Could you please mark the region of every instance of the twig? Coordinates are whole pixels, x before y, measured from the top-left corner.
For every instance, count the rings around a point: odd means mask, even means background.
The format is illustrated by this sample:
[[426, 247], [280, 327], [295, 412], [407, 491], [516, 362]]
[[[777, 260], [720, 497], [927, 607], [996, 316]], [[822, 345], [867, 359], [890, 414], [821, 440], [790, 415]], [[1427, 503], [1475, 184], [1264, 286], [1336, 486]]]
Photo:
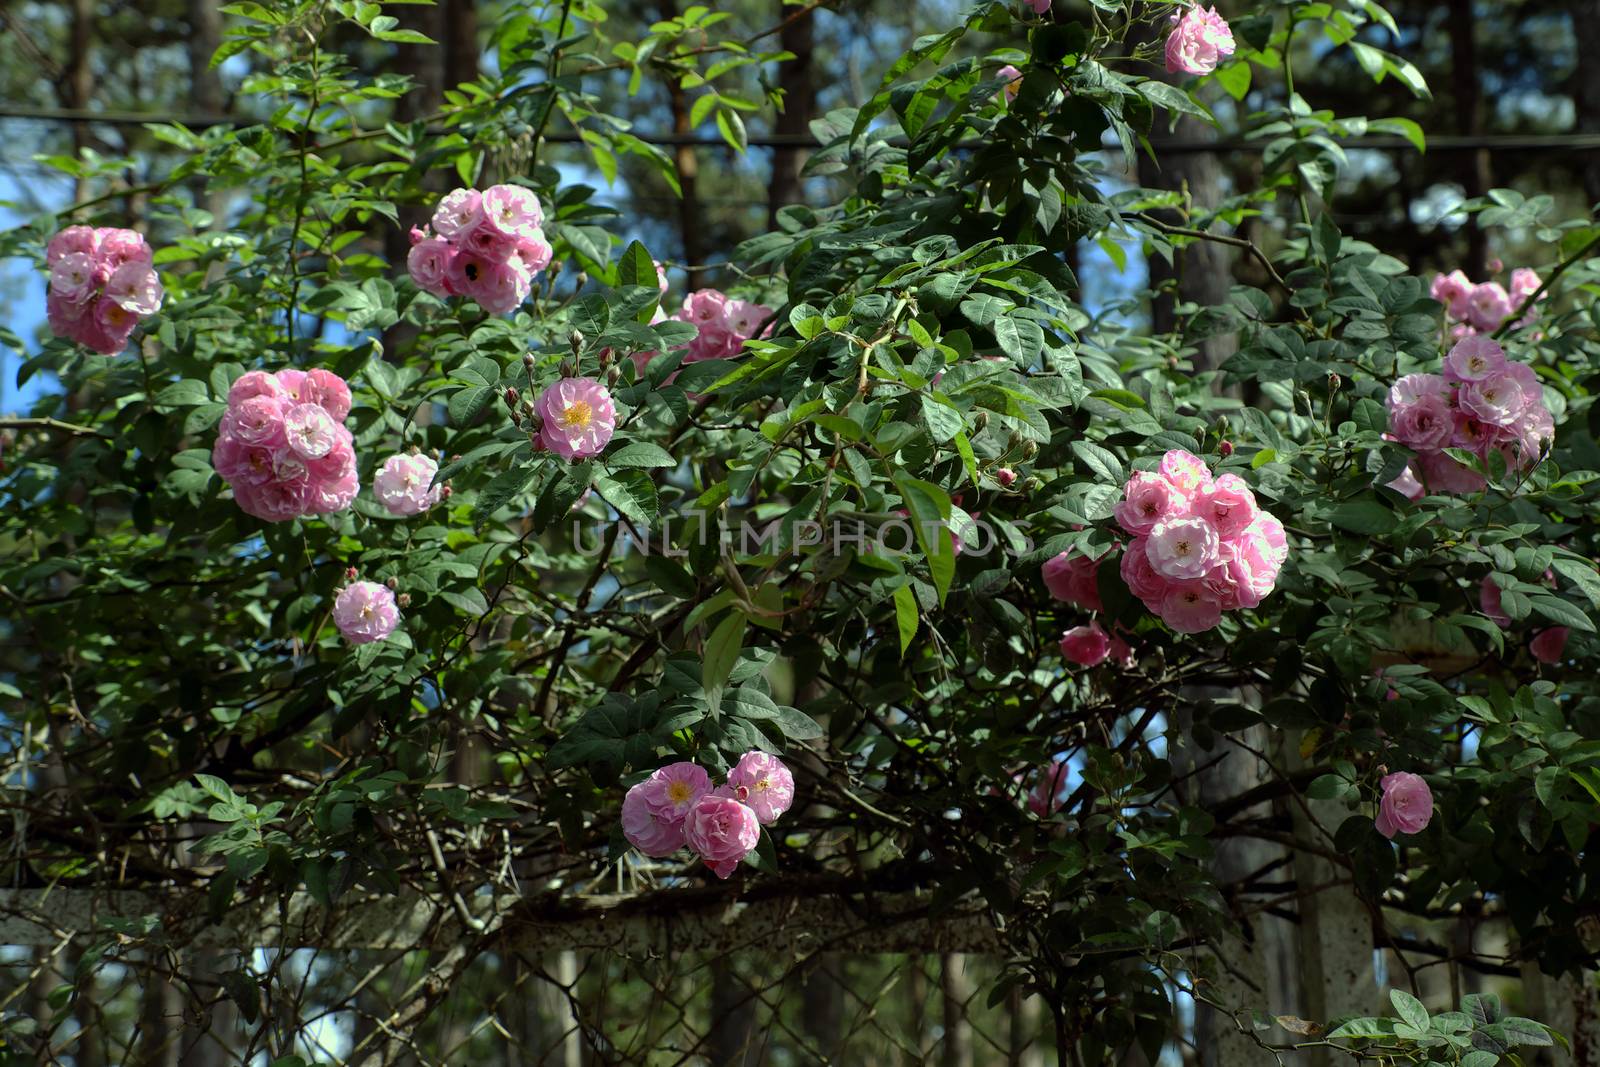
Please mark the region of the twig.
[[75, 436], [91, 436], [109, 439], [111, 435], [95, 428], [78, 425], [51, 418], [0, 418], [0, 429], [47, 429]]

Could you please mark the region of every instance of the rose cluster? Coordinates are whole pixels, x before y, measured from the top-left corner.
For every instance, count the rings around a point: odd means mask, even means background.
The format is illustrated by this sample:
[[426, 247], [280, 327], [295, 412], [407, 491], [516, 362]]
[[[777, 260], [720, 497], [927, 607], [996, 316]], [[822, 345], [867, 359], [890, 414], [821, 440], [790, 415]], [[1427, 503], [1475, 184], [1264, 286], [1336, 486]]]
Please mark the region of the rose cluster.
[[126, 229], [71, 226], [54, 235], [45, 252], [50, 275], [47, 299], [47, 318], [53, 333], [105, 355], [115, 355], [124, 348], [138, 321], [159, 311], [165, 293], [152, 263], [152, 250], [142, 234]]
[[438, 297], [469, 296], [491, 314], [509, 313], [523, 303], [531, 293], [533, 278], [550, 264], [553, 253], [542, 231], [543, 210], [534, 192], [520, 186], [499, 184], [486, 190], [456, 189], [441, 200], [427, 229], [413, 228], [407, 268], [418, 287]]
[[[1445, 306], [1453, 337], [1459, 338], [1481, 333], [1488, 334], [1497, 331], [1518, 308], [1541, 287], [1542, 281], [1536, 272], [1528, 268], [1518, 268], [1511, 273], [1509, 287], [1492, 280], [1475, 284], [1459, 269], [1435, 276], [1431, 286], [1431, 297]], [[1529, 324], [1537, 317], [1531, 307], [1520, 321], [1521, 326]]]
[[666, 858], [687, 845], [719, 878], [726, 879], [759, 842], [761, 826], [774, 824], [790, 807], [795, 796], [792, 774], [779, 758], [756, 750], [743, 755], [722, 786], [713, 788], [708, 773], [694, 762], [678, 762], [662, 768], [629, 789], [622, 804], [621, 823], [625, 839], [647, 856]]
[[271, 523], [340, 511], [349, 506], [359, 490], [352, 434], [343, 424], [352, 404], [348, 384], [331, 371], [286, 369], [275, 374], [251, 370], [232, 384], [212, 456], [213, 467], [229, 484], [242, 511]]
[[1233, 54], [1236, 46], [1229, 24], [1214, 8], [1206, 8], [1196, 3], [1181, 13], [1175, 11], [1170, 18], [1173, 25], [1165, 46], [1165, 61], [1168, 72], [1207, 75], [1215, 71], [1222, 58]]
[[1288, 552], [1284, 528], [1274, 516], [1259, 508], [1249, 485], [1231, 472], [1214, 477], [1205, 463], [1185, 450], [1172, 450], [1165, 454], [1155, 472], [1135, 472], [1125, 484], [1123, 498], [1114, 509], [1117, 521], [1133, 538], [1121, 559], [1121, 573], [1130, 590], [1173, 629], [1187, 634], [1215, 628], [1223, 611], [1256, 607], [1273, 589]]
[[1456, 343], [1444, 360], [1443, 374], [1408, 374], [1394, 383], [1387, 397], [1391, 437], [1417, 453], [1406, 473], [1391, 486], [1413, 498], [1420, 497], [1425, 489], [1438, 492], [1472, 492], [1485, 485], [1484, 477], [1448, 456], [1443, 449], [1460, 447], [1485, 460], [1491, 452], [1498, 451], [1510, 469], [1527, 469], [1537, 462], [1554, 434], [1553, 419], [1545, 403], [1541, 384], [1531, 366], [1508, 361], [1501, 346], [1485, 336], [1469, 336]]
[[[690, 323], [697, 327], [697, 336], [685, 346], [684, 364], [715, 359], [731, 359], [740, 355], [745, 341], [753, 338], [763, 322], [772, 316], [773, 312], [769, 307], [729, 297], [718, 290], [708, 288], [694, 291], [688, 294], [678, 311], [669, 316], [659, 312], [654, 322], [672, 320]], [[640, 374], [658, 353], [654, 351], [636, 352], [631, 356]]]

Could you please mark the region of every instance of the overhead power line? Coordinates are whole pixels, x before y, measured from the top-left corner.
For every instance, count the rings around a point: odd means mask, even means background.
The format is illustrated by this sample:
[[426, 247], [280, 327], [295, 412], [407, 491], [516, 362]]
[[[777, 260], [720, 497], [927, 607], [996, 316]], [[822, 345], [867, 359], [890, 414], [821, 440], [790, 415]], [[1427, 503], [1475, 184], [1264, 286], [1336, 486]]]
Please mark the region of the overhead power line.
[[[48, 123], [138, 126], [150, 123], [177, 124], [191, 129], [251, 125], [251, 120], [228, 116], [185, 115], [123, 111], [94, 111], [8, 106], [0, 108], [0, 120], [30, 121]], [[1438, 135], [1427, 137], [1428, 152], [1515, 152], [1538, 151], [1575, 152], [1600, 151], [1600, 134], [1558, 133], [1554, 134]], [[1262, 152], [1270, 142], [1266, 139], [1226, 138], [1208, 141], [1152, 139], [1151, 144], [1158, 152], [1170, 154]], [[729, 148], [721, 136], [666, 133], [633, 133], [640, 140], [659, 147], [688, 147]], [[1371, 135], [1347, 139], [1339, 143], [1347, 150], [1415, 151], [1411, 142], [1400, 136]], [[805, 134], [750, 135], [747, 143], [754, 148], [822, 148], [822, 142]], [[554, 143], [583, 143], [578, 133], [548, 132], [544, 139]]]

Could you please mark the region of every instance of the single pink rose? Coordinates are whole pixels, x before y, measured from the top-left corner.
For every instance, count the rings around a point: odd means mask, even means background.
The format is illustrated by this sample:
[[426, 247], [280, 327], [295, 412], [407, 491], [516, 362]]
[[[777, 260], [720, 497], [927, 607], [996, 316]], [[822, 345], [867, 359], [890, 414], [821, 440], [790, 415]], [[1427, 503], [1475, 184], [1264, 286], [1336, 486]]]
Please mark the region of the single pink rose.
[[728, 878], [744, 858], [755, 849], [760, 837], [760, 823], [756, 814], [750, 807], [730, 797], [710, 795], [701, 798], [689, 814], [685, 824], [688, 845], [720, 879]]
[[592, 378], [563, 378], [545, 389], [536, 402], [535, 410], [542, 421], [541, 440], [545, 447], [568, 461], [598, 455], [609, 442], [614, 431], [616, 416], [614, 403], [606, 387]]
[[1221, 539], [1226, 540], [1238, 536], [1254, 522], [1259, 510], [1253, 492], [1241, 477], [1231, 473], [1224, 473], [1210, 483], [1203, 486], [1191, 503], [1193, 514], [1210, 522]]
[[1181, 14], [1175, 12], [1170, 19], [1174, 24], [1165, 46], [1165, 59], [1168, 72], [1207, 75], [1215, 70], [1223, 57], [1231, 55], [1235, 52], [1235, 42], [1228, 24], [1214, 8], [1204, 8], [1197, 3]]
[[1188, 508], [1188, 497], [1159, 472], [1134, 472], [1125, 484], [1122, 499], [1115, 507], [1114, 516], [1123, 529], [1136, 537], [1149, 534], [1156, 524], [1164, 519], [1181, 515]]
[[412, 279], [419, 288], [435, 296], [443, 298], [450, 296], [451, 292], [448, 280], [451, 274], [451, 266], [455, 253], [451, 245], [445, 240], [438, 238], [428, 238], [410, 247], [407, 258], [408, 270]]
[[363, 644], [386, 639], [399, 625], [399, 613], [393, 592], [384, 585], [368, 581], [356, 581], [341, 590], [336, 597], [332, 613], [335, 624], [343, 636], [353, 644]]
[[1185, 582], [1171, 586], [1162, 600], [1159, 613], [1164, 622], [1179, 633], [1198, 633], [1214, 628], [1221, 621], [1221, 607], [1200, 582]]
[[1469, 312], [1468, 300], [1473, 288], [1472, 283], [1462, 271], [1458, 269], [1447, 275], [1439, 274], [1435, 276], [1431, 286], [1430, 294], [1433, 299], [1445, 306], [1449, 315], [1456, 320], [1465, 320]]
[[1062, 656], [1071, 663], [1086, 667], [1098, 666], [1109, 656], [1111, 639], [1098, 623], [1093, 621], [1088, 624], [1075, 627], [1065, 632], [1060, 641]]
[[1162, 519], [1150, 532], [1146, 546], [1146, 552], [1155, 571], [1164, 577], [1173, 580], [1183, 580], [1199, 578], [1206, 574], [1218, 560], [1220, 543], [1216, 529], [1207, 520], [1196, 517]]
[[1556, 664], [1562, 659], [1569, 636], [1569, 628], [1558, 626], [1543, 630], [1532, 639], [1529, 646], [1531, 654], [1539, 662], [1547, 664]]
[[440, 237], [453, 242], [462, 241], [484, 222], [481, 194], [477, 190], [457, 188], [440, 200], [430, 224], [432, 231]]
[[442, 486], [432, 484], [438, 469], [437, 462], [426, 454], [400, 454], [389, 457], [375, 474], [373, 487], [374, 494], [390, 513], [399, 516], [412, 516], [422, 513], [436, 504], [441, 497]]
[[1396, 833], [1416, 834], [1422, 831], [1430, 822], [1433, 811], [1433, 797], [1425, 780], [1418, 775], [1407, 772], [1397, 772], [1385, 776], [1380, 783], [1382, 794], [1379, 813], [1375, 820], [1376, 829], [1386, 837], [1392, 839]]
[[644, 855], [658, 858], [669, 856], [681, 849], [686, 843], [684, 819], [671, 820], [663, 818], [651, 801], [658, 788], [653, 778], [632, 786], [624, 797], [621, 814], [621, 825], [625, 838]]
[[794, 798], [795, 785], [792, 773], [778, 757], [759, 751], [751, 751], [742, 756], [738, 763], [729, 773], [727, 784], [733, 798], [748, 806], [756, 815], [762, 825], [771, 825], [791, 807]]

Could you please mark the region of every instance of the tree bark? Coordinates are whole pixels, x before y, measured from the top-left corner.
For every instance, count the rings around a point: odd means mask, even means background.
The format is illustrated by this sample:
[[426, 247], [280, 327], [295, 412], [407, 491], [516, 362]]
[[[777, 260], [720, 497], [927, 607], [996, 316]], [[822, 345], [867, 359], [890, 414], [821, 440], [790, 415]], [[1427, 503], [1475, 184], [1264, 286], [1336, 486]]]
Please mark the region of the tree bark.
[[730, 958], [713, 965], [710, 1030], [707, 1043], [710, 1067], [753, 1067], [755, 1059], [749, 1052], [754, 1042], [756, 1009], [760, 1006], [750, 995], [745, 985], [736, 975]]
[[[791, 22], [785, 23], [779, 37], [779, 47], [794, 54], [795, 58], [781, 64], [778, 71], [779, 87], [783, 92], [783, 110], [773, 127], [778, 136], [804, 136], [816, 111], [816, 88], [813, 74], [814, 14], [812, 9]], [[806, 158], [806, 151], [797, 146], [781, 146], [774, 149], [769, 195], [768, 225], [775, 230], [778, 211], [785, 205], [802, 202], [801, 174]], [[787, 11], [780, 2], [778, 14], [781, 18]]]
[[[66, 108], [78, 111], [88, 110], [93, 88], [92, 56], [93, 52], [93, 29], [95, 18], [95, 0], [73, 0], [70, 33], [70, 47], [64, 87]], [[79, 158], [83, 149], [91, 143], [90, 128], [87, 123], [75, 122], [71, 124], [73, 140], [73, 157]], [[84, 178], [74, 177], [73, 201], [76, 202], [85, 198]]]
[[[1474, 28], [1476, 22], [1472, 0], [1449, 0], [1449, 14], [1446, 20], [1451, 43], [1452, 63], [1452, 86], [1459, 134], [1478, 138], [1484, 131], [1484, 113]], [[1459, 177], [1468, 198], [1483, 196], [1493, 184], [1491, 158], [1487, 149], [1461, 153]], [[1473, 215], [1465, 228], [1468, 244], [1467, 273], [1476, 279], [1488, 276], [1488, 237]]]
[[820, 1056], [823, 1064], [839, 1063], [843, 1053], [845, 986], [841, 979], [845, 960], [840, 953], [824, 953], [813, 959], [803, 978], [802, 1001], [802, 1019], [809, 1046], [807, 1053]]
[[[1574, 97], [1577, 130], [1582, 133], [1600, 134], [1600, 0], [1572, 0], [1571, 20], [1577, 58], [1577, 68], [1574, 81]], [[1586, 196], [1591, 205], [1600, 202], [1600, 152], [1589, 152], [1583, 155], [1583, 179]]]
[[961, 954], [945, 953], [940, 959], [943, 1012], [943, 1040], [941, 1046], [940, 1067], [974, 1067], [971, 1029], [966, 1012], [974, 993], [970, 977], [966, 972], [966, 960]]
[[[1226, 247], [1216, 242], [1198, 241], [1176, 255], [1171, 265], [1159, 253], [1147, 256], [1153, 330], [1158, 333], [1172, 332], [1177, 326], [1176, 305], [1180, 300], [1211, 307], [1225, 303], [1232, 283], [1232, 256]], [[1145, 187], [1187, 191], [1189, 201], [1201, 210], [1214, 206], [1222, 197], [1222, 166], [1213, 152], [1171, 152], [1158, 164], [1145, 155], [1139, 157], [1139, 182]], [[1196, 371], [1213, 370], [1237, 350], [1237, 339], [1231, 335], [1217, 335], [1201, 341], [1194, 359]], [[1178, 122], [1171, 139], [1183, 142], [1205, 142], [1215, 140], [1215, 132], [1210, 126], [1185, 116]], [[1175, 279], [1176, 293], [1163, 288]]]

